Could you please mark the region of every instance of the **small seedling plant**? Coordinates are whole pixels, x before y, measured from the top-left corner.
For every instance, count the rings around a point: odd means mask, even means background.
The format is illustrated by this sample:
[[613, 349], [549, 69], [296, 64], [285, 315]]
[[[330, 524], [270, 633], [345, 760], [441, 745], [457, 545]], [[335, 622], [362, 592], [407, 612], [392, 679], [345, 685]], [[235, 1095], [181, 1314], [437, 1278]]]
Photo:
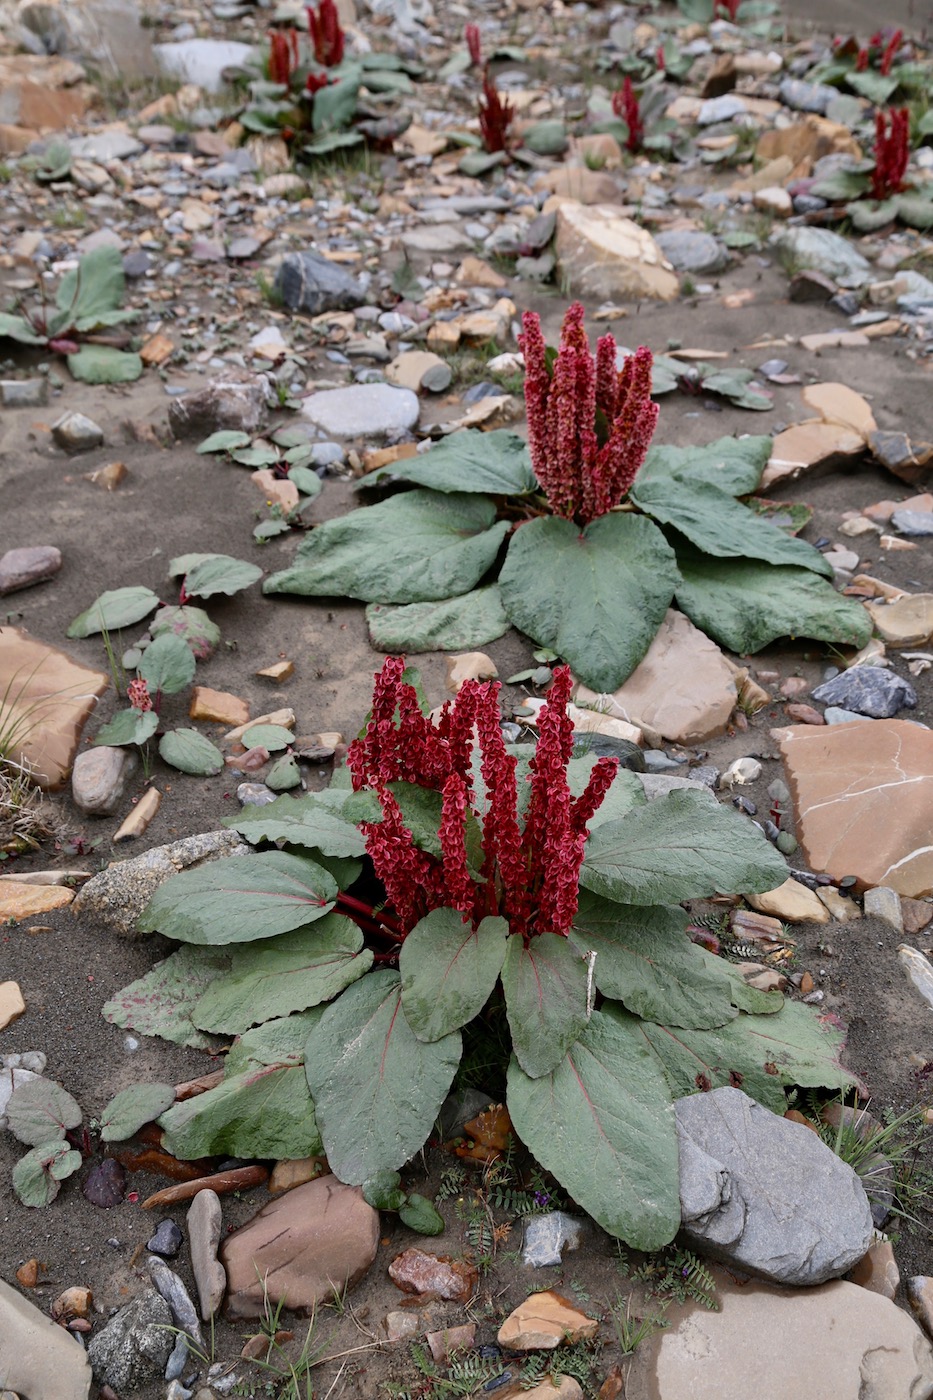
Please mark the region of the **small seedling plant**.
[[496, 684], [468, 681], [433, 723], [399, 657], [388, 659], [376, 680], [371, 718], [331, 788], [234, 816], [227, 825], [264, 849], [182, 873], [158, 889], [139, 925], [177, 940], [182, 948], [103, 1008], [110, 1021], [197, 1045], [217, 1033], [237, 1036], [225, 1059], [223, 1084], [160, 1115], [164, 1149], [187, 1159], [224, 1153], [265, 1159], [326, 1154], [334, 1175], [372, 1195], [397, 1188], [395, 1174], [425, 1145], [460, 1065], [464, 1036], [486, 1033], [511, 1047], [505, 1102], [516, 1134], [544, 1170], [609, 1232], [644, 1250], [670, 1242], [680, 1220], [674, 1097], [725, 1083], [737, 1084], [779, 1113], [789, 1084], [841, 1084], [840, 1035], [808, 1008], [749, 988], [732, 967], [689, 941], [682, 899], [772, 888], [786, 877], [784, 862], [754, 826], [701, 793], [678, 791], [648, 804], [638, 778], [609, 759], [572, 758], [568, 668], [557, 668], [534, 749], [505, 746]]
[[782, 636], [803, 636], [861, 647], [869, 638], [871, 621], [861, 606], [835, 592], [830, 563], [809, 544], [777, 528], [736, 499], [755, 493], [772, 447], [770, 437], [726, 438], [704, 449], [649, 448], [658, 413], [652, 394], [652, 354], [644, 346], [618, 364], [614, 337], [603, 336], [592, 355], [584, 328], [584, 308], [577, 302], [566, 314], [559, 351], [546, 346], [537, 315], [526, 313], [523, 337], [528, 444], [511, 431], [454, 433], [425, 454], [392, 464], [362, 479], [363, 490], [396, 488], [388, 498], [320, 525], [304, 537], [292, 564], [264, 581], [264, 593], [352, 597], [366, 602], [371, 641], [382, 650], [472, 649], [501, 636], [511, 624], [571, 665], [580, 680], [597, 692], [615, 691], [643, 660], [672, 602], [714, 640], [739, 653], [755, 652]]

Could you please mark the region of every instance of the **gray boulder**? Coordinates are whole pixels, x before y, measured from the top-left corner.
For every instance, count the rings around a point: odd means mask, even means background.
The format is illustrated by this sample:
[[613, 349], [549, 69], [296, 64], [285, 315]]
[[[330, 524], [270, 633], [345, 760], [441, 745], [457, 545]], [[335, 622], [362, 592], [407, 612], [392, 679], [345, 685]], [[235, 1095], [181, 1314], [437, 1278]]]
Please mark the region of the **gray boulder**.
[[864, 1255], [872, 1238], [873, 1224], [869, 1203], [859, 1177], [807, 1127], [779, 1117], [736, 1088], [724, 1087], [677, 1100], [675, 1109], [680, 1155], [680, 1186], [683, 1236], [703, 1253], [775, 1283], [811, 1286], [841, 1276]]
[[97, 1383], [108, 1385], [119, 1394], [127, 1394], [142, 1387], [155, 1378], [161, 1378], [175, 1342], [172, 1312], [167, 1302], [153, 1289], [148, 1289], [117, 1312], [101, 1331], [94, 1335], [88, 1345], [88, 1357]]
[[352, 309], [365, 303], [366, 294], [360, 283], [342, 267], [313, 252], [308, 252], [286, 254], [279, 266], [275, 286], [285, 305], [291, 310], [316, 315], [328, 311]]
[[909, 681], [890, 670], [875, 666], [855, 666], [818, 686], [812, 693], [813, 698], [826, 705], [838, 706], [874, 719], [892, 718], [901, 708], [916, 708], [917, 694]]

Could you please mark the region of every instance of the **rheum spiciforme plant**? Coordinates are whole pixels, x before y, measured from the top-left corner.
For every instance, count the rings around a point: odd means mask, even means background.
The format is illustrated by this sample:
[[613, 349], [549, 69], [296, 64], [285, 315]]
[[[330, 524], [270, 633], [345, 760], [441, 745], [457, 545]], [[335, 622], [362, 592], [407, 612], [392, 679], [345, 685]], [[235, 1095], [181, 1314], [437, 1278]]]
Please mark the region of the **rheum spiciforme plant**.
[[871, 178], [872, 196], [879, 201], [902, 191], [910, 154], [909, 135], [909, 109], [905, 108], [891, 109], [889, 113], [877, 110], [874, 152], [875, 163]]
[[485, 150], [491, 154], [508, 150], [510, 143], [510, 129], [515, 116], [515, 107], [507, 100], [502, 97], [487, 69], [484, 73], [482, 94], [479, 101], [479, 121], [482, 140]]
[[779, 1113], [798, 1074], [809, 1084], [840, 1085], [839, 1036], [808, 1008], [749, 988], [729, 964], [691, 942], [681, 899], [772, 888], [787, 874], [783, 860], [749, 821], [699, 792], [678, 791], [647, 803], [640, 780], [611, 759], [573, 756], [568, 672], [559, 668], [540, 719], [537, 745], [508, 747], [502, 740], [497, 685], [468, 682], [436, 718], [423, 712], [414, 675], [391, 657], [376, 678], [371, 718], [348, 755], [350, 782], [243, 812], [227, 825], [264, 849], [187, 871], [160, 887], [140, 923], [189, 945], [104, 1009], [119, 1024], [137, 1024], [158, 1000], [161, 1028], [177, 1035], [167, 1008], [179, 996], [178, 1021], [198, 1032], [238, 1035], [226, 1058], [223, 1084], [160, 1115], [164, 1150], [186, 1157], [233, 1153], [265, 1159], [325, 1153], [333, 1173], [379, 1205], [393, 1202], [398, 1172], [425, 1145], [467, 1046], [472, 1067], [482, 1055], [487, 1092], [504, 1097], [518, 1139], [600, 1225], [639, 1248], [656, 1248], [671, 1240], [681, 1223], [673, 1098], [724, 1084], [739, 1085]]
[[317, 8], [308, 6], [306, 11], [315, 60], [325, 67], [334, 67], [339, 65], [344, 58], [345, 37], [339, 18], [334, 0], [321, 0]]
[[[641, 149], [645, 132], [639, 101], [634, 91], [631, 77], [626, 75], [622, 87], [612, 95], [612, 109], [615, 116], [625, 121], [628, 129], [625, 146], [632, 154]], [[657, 66], [663, 69], [663, 62]]]

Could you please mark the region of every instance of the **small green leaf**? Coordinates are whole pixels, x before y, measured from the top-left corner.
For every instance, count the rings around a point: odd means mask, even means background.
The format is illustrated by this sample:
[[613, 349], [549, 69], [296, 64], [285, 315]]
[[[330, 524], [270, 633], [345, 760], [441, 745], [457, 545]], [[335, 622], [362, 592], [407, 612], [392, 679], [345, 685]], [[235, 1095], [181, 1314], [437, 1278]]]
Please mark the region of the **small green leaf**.
[[81, 638], [105, 631], [114, 631], [136, 623], [153, 611], [159, 604], [158, 596], [146, 587], [134, 586], [105, 592], [70, 624], [66, 634], [70, 639]]
[[461, 158], [458, 164], [459, 172], [471, 178], [478, 178], [507, 163], [508, 157], [504, 150], [490, 153], [483, 150], [467, 150]]
[[169, 1084], [147, 1083], [131, 1086], [117, 1093], [103, 1111], [100, 1118], [100, 1135], [103, 1141], [121, 1141], [130, 1138], [145, 1125], [155, 1120], [175, 1102], [175, 1087]]
[[362, 1193], [365, 1199], [375, 1210], [398, 1211], [408, 1198], [400, 1184], [400, 1174], [396, 1171], [384, 1171], [377, 1174], [362, 1183]]
[[403, 1224], [417, 1233], [427, 1236], [435, 1236], [443, 1233], [445, 1226], [443, 1218], [428, 1199], [417, 1193], [411, 1193], [398, 1209], [399, 1217]]
[[371, 973], [352, 985], [326, 1010], [307, 1040], [305, 1066], [329, 1163], [340, 1180], [357, 1185], [380, 1172], [400, 1168], [423, 1146], [448, 1091], [461, 1057], [461, 1039], [458, 1031], [430, 1044], [419, 1041], [409, 1027], [400, 1004], [401, 983], [397, 973], [387, 969]]
[[567, 148], [568, 142], [566, 129], [562, 119], [549, 119], [535, 122], [525, 128], [522, 134], [522, 144], [537, 155], [561, 155]]
[[313, 96], [312, 126], [315, 133], [325, 134], [334, 132], [350, 123], [356, 110], [361, 77], [359, 68], [348, 68], [341, 79], [318, 90]]
[[294, 742], [294, 736], [290, 730], [281, 725], [267, 724], [254, 724], [244, 731], [241, 740], [247, 747], [265, 747], [270, 753], [283, 750]]
[[502, 606], [499, 588], [494, 583], [447, 600], [397, 606], [370, 602], [366, 609], [366, 618], [372, 646], [379, 651], [413, 653], [432, 651], [472, 651], [497, 639], [507, 631], [510, 624]]
[[158, 730], [159, 718], [155, 711], [142, 711], [133, 708], [117, 712], [108, 724], [103, 726], [93, 740], [93, 745], [119, 746], [130, 744], [142, 745]]
[[317, 472], [306, 465], [292, 465], [288, 471], [288, 478], [297, 488], [301, 492], [310, 499], [315, 499], [321, 492], [323, 488], [323, 483]]
[[139, 929], [143, 932], [158, 931], [175, 940], [197, 944], [229, 944], [273, 937], [325, 917], [338, 893], [334, 880], [312, 860], [281, 852], [265, 852], [247, 856], [232, 856], [181, 872], [159, 887], [140, 918]]
[[199, 444], [195, 451], [199, 454], [206, 454], [228, 452], [234, 449], [246, 446], [251, 442], [250, 435], [240, 430], [224, 429], [211, 434]]
[[455, 909], [439, 908], [432, 911], [411, 930], [402, 945], [399, 966], [402, 982], [402, 1005], [409, 1024], [420, 1040], [435, 1041], [467, 1024], [481, 1011], [494, 988], [506, 954], [508, 928], [505, 919], [491, 917], [482, 920], [477, 930]]
[[262, 543], [281, 534], [288, 533], [291, 528], [287, 520], [281, 517], [272, 517], [258, 523], [253, 530], [253, 537], [257, 542]]
[[6, 1110], [8, 1128], [20, 1142], [32, 1145], [45, 1144], [65, 1136], [66, 1131], [78, 1127], [82, 1118], [81, 1108], [73, 1097], [54, 1081], [40, 1077], [19, 1084], [10, 1096]]
[[189, 596], [205, 598], [219, 593], [232, 595], [252, 585], [262, 576], [262, 570], [256, 565], [221, 554], [203, 556], [185, 575], [185, 591]]
[[218, 748], [200, 732], [190, 728], [182, 728], [165, 733], [159, 743], [159, 753], [163, 760], [171, 766], [185, 773], [202, 776], [218, 774], [224, 767], [224, 757]]
[[178, 693], [193, 681], [196, 667], [195, 657], [186, 642], [172, 631], [166, 631], [155, 637], [145, 651], [138, 667], [138, 675], [147, 681], [150, 694], [154, 695], [159, 693], [167, 695]]
[[56, 1140], [42, 1143], [23, 1156], [13, 1167], [12, 1176], [13, 1189], [20, 1200], [27, 1207], [44, 1207], [51, 1203], [58, 1194], [61, 1182], [79, 1169], [82, 1163], [81, 1153], [73, 1149], [64, 1141]]
[[549, 931], [532, 938], [526, 948], [521, 937], [509, 938], [501, 975], [514, 1052], [524, 1072], [533, 1079], [553, 1071], [585, 1028], [589, 1018], [587, 1002], [587, 964], [577, 949], [565, 938]]
[[144, 365], [139, 355], [107, 346], [93, 345], [83, 345], [78, 351], [67, 356], [67, 363], [70, 372], [75, 379], [93, 385], [102, 385], [134, 382], [142, 376]]

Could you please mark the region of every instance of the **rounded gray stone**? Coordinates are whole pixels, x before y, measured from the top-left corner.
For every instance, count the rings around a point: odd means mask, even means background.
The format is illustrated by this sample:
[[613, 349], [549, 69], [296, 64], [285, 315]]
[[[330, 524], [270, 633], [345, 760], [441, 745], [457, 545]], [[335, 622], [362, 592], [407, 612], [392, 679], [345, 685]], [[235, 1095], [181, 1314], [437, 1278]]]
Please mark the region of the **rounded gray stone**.
[[722, 270], [728, 265], [729, 257], [726, 248], [711, 234], [702, 231], [686, 230], [671, 230], [655, 234], [655, 241], [675, 268], [680, 271], [701, 274], [711, 274]]
[[379, 437], [398, 434], [413, 428], [418, 422], [420, 408], [417, 395], [413, 391], [380, 383], [356, 385], [341, 389], [321, 391], [310, 396], [303, 404], [301, 413], [329, 436], [338, 438]]

